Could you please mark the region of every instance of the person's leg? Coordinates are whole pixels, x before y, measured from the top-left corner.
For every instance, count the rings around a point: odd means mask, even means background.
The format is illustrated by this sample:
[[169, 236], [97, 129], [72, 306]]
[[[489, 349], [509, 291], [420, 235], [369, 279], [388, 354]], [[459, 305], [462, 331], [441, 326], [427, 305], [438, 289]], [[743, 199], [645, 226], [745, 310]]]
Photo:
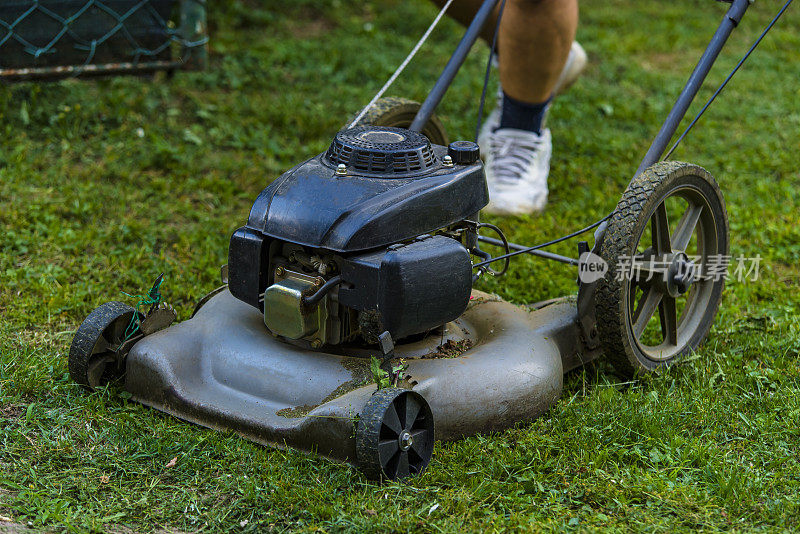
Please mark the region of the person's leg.
[[[507, 0], [498, 40], [498, 48], [500, 60], [500, 74], [501, 84], [508, 95], [521, 102], [536, 103], [546, 101], [554, 91], [570, 52], [578, 25], [578, 0]], [[463, 25], [469, 25], [484, 0], [455, 0], [447, 14]], [[488, 43], [492, 42], [497, 22], [498, 7], [482, 29], [481, 37]], [[446, 0], [433, 0], [436, 5], [443, 6]]]
[[498, 42], [500, 80], [505, 94], [515, 100], [524, 103], [543, 103], [550, 98], [566, 63], [576, 33], [578, 21], [578, 0], [508, 0], [502, 20]]

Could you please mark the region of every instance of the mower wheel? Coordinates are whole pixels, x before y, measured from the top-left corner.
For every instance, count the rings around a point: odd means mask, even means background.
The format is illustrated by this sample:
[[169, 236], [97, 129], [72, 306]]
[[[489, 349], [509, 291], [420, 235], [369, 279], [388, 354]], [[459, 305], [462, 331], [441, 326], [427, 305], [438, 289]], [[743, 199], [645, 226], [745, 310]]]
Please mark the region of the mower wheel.
[[[136, 310], [127, 304], [115, 301], [106, 303], [91, 312], [79, 327], [72, 341], [68, 359], [68, 364], [70, 375], [74, 381], [90, 390], [94, 390], [122, 377], [124, 373], [124, 355], [120, 351]], [[139, 312], [137, 321], [145, 319]]]
[[[404, 98], [392, 97], [386, 97], [378, 100], [355, 126], [380, 126], [402, 128], [409, 128], [421, 106], [418, 102]], [[434, 114], [421, 132], [434, 144], [448, 146], [449, 142], [449, 137], [441, 121]]]
[[427, 466], [432, 456], [434, 443], [434, 423], [431, 409], [423, 397], [417, 392], [396, 388], [385, 388], [377, 391], [369, 400], [359, 417], [356, 429], [356, 446], [358, 467], [369, 477], [375, 479], [386, 478], [392, 480], [397, 480], [420, 474]]
[[609, 266], [604, 278], [599, 281], [595, 298], [597, 325], [602, 346], [618, 374], [628, 377], [656, 371], [679, 361], [701, 344], [711, 328], [723, 293], [729, 246], [729, 228], [724, 199], [717, 182], [707, 171], [696, 165], [678, 162], [661, 162], [650, 167], [630, 183], [609, 220], [600, 254]]

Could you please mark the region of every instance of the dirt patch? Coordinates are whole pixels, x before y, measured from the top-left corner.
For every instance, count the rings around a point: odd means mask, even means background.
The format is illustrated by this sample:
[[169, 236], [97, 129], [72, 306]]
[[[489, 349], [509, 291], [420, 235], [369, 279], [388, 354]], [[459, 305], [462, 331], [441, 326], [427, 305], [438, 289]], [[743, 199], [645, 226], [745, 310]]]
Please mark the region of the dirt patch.
[[287, 418], [297, 418], [306, 416], [308, 413], [319, 405], [302, 405], [297, 407], [291, 408], [287, 408], [277, 411], [276, 415]]
[[778, 280], [788, 287], [796, 286], [800, 285], [800, 274], [798, 274], [795, 266], [790, 265], [780, 262], [772, 261], [770, 265], [774, 273]]
[[[4, 534], [24, 532], [34, 532], [25, 525], [16, 522], [11, 514], [7, 509], [5, 511], [1, 505], [0, 508], [0, 534]], [[0, 503], [3, 502], [1, 498], [5, 495], [12, 495], [9, 491], [1, 487], [0, 488]]]
[[32, 533], [37, 531], [33, 530], [24, 525], [16, 523], [4, 521], [0, 520], [0, 534]]
[[17, 418], [23, 413], [24, 409], [21, 405], [8, 405], [4, 406], [0, 406], [0, 419], [8, 420]]
[[443, 344], [438, 346], [436, 352], [428, 354], [422, 357], [423, 359], [446, 358], [457, 358], [472, 348], [474, 344], [471, 339], [464, 339], [457, 341], [450, 339]]
[[664, 70], [677, 71], [681, 71], [691, 67], [693, 63], [692, 60], [686, 58], [693, 58], [693, 55], [682, 52], [666, 52], [662, 53], [648, 54], [641, 62], [642, 67], [646, 70], [653, 72], [663, 72]]
[[314, 9], [305, 8], [292, 18], [293, 20], [287, 24], [287, 29], [293, 38], [307, 40], [317, 38], [330, 32], [336, 28], [335, 23], [326, 17], [324, 12]]
[[475, 296], [471, 297], [468, 305], [467, 310], [469, 310], [479, 305], [490, 302], [498, 302], [503, 301], [501, 297], [495, 294], [482, 294], [479, 296]]
[[332, 393], [327, 396], [317, 405], [304, 405], [291, 408], [287, 408], [277, 411], [275, 414], [281, 417], [294, 418], [305, 417], [315, 408], [354, 390], [374, 382], [370, 369], [370, 361], [363, 358], [344, 358], [341, 365], [351, 373], [352, 378], [335, 389]]

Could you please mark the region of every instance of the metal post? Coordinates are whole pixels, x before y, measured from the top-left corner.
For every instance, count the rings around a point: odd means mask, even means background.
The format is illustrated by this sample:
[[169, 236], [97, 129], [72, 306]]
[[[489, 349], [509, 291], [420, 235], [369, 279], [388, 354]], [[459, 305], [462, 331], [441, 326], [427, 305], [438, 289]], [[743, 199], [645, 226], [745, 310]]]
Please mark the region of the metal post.
[[420, 133], [430, 119], [466, 58], [468, 53], [478, 38], [483, 27], [501, 0], [485, 0], [480, 8], [439, 78], [415, 117], [409, 129]]
[[665, 121], [636, 172], [635, 176], [641, 174], [645, 169], [659, 161], [703, 83], [724, 45], [750, 5], [755, 0], [730, 0], [732, 4], [703, 55], [699, 61], [677, 101]]

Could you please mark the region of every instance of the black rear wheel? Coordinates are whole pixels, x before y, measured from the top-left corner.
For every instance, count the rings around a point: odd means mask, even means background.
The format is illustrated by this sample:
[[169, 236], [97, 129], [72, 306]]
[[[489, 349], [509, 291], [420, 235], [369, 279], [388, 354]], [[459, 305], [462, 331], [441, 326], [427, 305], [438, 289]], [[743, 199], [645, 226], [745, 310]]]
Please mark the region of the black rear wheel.
[[356, 430], [357, 459], [359, 468], [369, 477], [374, 479], [385, 478], [394, 480], [421, 474], [429, 463], [433, 452], [434, 440], [434, 424], [432, 412], [428, 404], [422, 396], [416, 392], [397, 388], [388, 388], [377, 391], [370, 399], [360, 415]]

